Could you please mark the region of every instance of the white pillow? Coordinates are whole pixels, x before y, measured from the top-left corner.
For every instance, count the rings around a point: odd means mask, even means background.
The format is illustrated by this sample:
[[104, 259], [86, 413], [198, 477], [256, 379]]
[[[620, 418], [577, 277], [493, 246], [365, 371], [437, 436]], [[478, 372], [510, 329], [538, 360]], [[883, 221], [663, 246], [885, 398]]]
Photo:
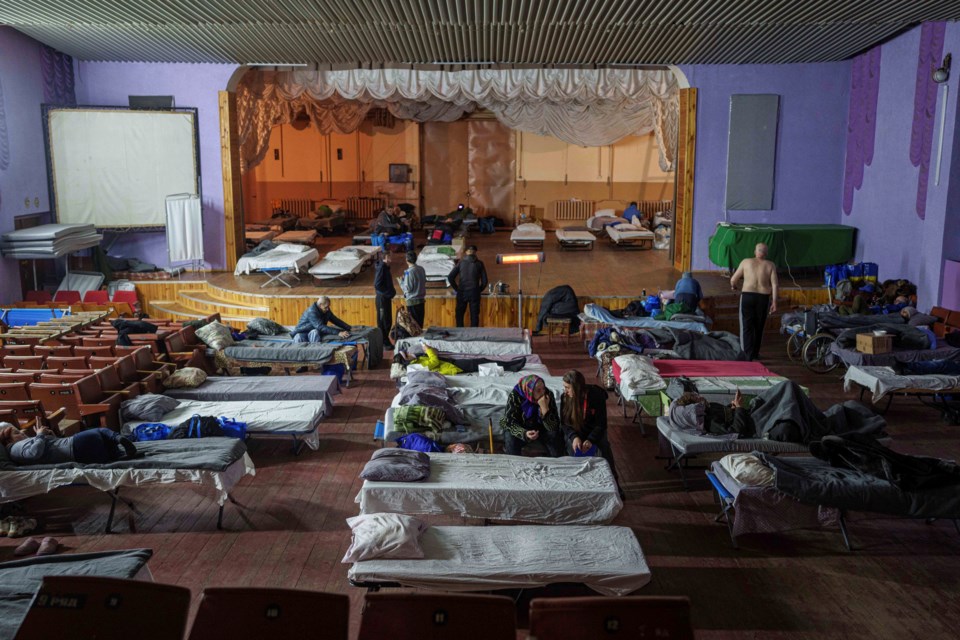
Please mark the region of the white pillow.
[[774, 476], [773, 470], [765, 465], [754, 455], [747, 453], [725, 455], [720, 461], [720, 464], [733, 480], [744, 486], [773, 486]]
[[384, 513], [359, 515], [346, 520], [352, 531], [352, 539], [351, 544], [342, 560], [343, 564], [374, 559], [420, 559], [424, 557], [424, 553], [419, 543], [419, 538], [428, 525], [414, 517], [400, 514]]
[[594, 212], [594, 217], [616, 217], [616, 213], [615, 209], [601, 209]]
[[278, 252], [296, 254], [300, 254], [307, 251], [312, 247], [307, 247], [306, 245], [291, 243], [280, 243], [273, 250]]

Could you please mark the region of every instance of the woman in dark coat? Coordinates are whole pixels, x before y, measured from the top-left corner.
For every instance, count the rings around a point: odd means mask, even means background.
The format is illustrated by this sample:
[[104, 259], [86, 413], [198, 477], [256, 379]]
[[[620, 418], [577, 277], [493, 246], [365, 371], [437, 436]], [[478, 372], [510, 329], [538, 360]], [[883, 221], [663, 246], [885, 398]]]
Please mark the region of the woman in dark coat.
[[614, 459], [607, 434], [607, 415], [606, 408], [607, 392], [599, 386], [587, 384], [581, 372], [572, 369], [563, 376], [563, 385], [564, 391], [561, 403], [561, 426], [566, 444], [567, 456], [581, 456], [600, 455], [607, 461], [616, 480], [622, 498], [624, 493], [619, 488], [619, 482]]
[[521, 455], [524, 448], [531, 443], [538, 442], [544, 446], [551, 457], [559, 457], [563, 455], [563, 445], [559, 415], [553, 395], [547, 390], [543, 379], [535, 375], [529, 375], [522, 378], [510, 393], [505, 411], [500, 423], [503, 432], [505, 453], [509, 455]]

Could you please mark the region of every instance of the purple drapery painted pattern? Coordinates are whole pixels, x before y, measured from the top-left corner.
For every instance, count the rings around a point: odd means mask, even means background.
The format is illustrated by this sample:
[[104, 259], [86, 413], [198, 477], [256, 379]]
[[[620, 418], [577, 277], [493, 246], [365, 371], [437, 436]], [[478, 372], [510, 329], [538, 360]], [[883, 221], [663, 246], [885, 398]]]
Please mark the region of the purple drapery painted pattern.
[[865, 167], [872, 163], [874, 151], [877, 109], [878, 105], [881, 47], [876, 47], [854, 59], [852, 65], [847, 138], [842, 207], [846, 216], [852, 212], [854, 191], [862, 186]]
[[937, 22], [922, 24], [917, 70], [914, 109], [910, 148], [910, 162], [919, 169], [916, 208], [919, 219], [925, 219], [925, 214], [929, 177], [930, 161], [936, 111], [937, 84], [932, 80], [932, 70], [939, 66], [943, 49], [945, 30], [945, 22]]
[[57, 51], [45, 45], [40, 45], [40, 58], [44, 92], [44, 102], [48, 104], [76, 106], [76, 101], [72, 57]]

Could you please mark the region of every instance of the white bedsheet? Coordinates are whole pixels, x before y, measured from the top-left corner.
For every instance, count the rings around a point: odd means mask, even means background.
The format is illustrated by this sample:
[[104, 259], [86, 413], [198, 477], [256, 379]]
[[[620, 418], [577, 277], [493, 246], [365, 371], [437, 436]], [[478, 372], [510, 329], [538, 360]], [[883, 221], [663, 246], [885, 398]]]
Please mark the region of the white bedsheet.
[[362, 513], [392, 512], [410, 515], [429, 514], [550, 524], [604, 524], [610, 522], [623, 507], [609, 464], [603, 458], [529, 458], [518, 456], [433, 453], [431, 457], [431, 476], [423, 482], [409, 483], [365, 481], [356, 499]]
[[574, 230], [558, 229], [556, 232], [556, 236], [559, 241], [565, 243], [592, 244], [597, 239], [594, 235], [588, 231], [580, 230]]
[[195, 469], [86, 469], [82, 468], [14, 471], [0, 471], [0, 503], [15, 501], [36, 495], [42, 495], [60, 487], [75, 484], [86, 484], [102, 491], [109, 491], [121, 487], [136, 487], [155, 484], [189, 483], [199, 485], [221, 505], [225, 503], [232, 487], [245, 475], [255, 475], [255, 468], [248, 454], [244, 453], [242, 458], [234, 462], [222, 471], [215, 471]]
[[357, 274], [380, 251], [381, 247], [355, 245], [329, 252], [319, 263], [309, 269], [309, 273], [319, 279], [329, 279]]
[[505, 356], [532, 355], [532, 348], [528, 337], [522, 342], [474, 341], [462, 341], [425, 339], [421, 337], [413, 337], [400, 339], [395, 346], [396, 351], [402, 351], [409, 350], [414, 344], [424, 344], [440, 352], [465, 355], [486, 356]]
[[511, 242], [524, 241], [543, 241], [546, 235], [544, 229], [539, 225], [531, 223], [525, 223], [517, 226], [511, 233]]
[[649, 357], [637, 354], [626, 354], [617, 356], [614, 360], [620, 368], [620, 379], [619, 388], [621, 396], [628, 399], [635, 395], [650, 391], [665, 389], [667, 384]]
[[[219, 417], [224, 416], [247, 423], [247, 434], [253, 436], [295, 436], [302, 439], [312, 450], [319, 449], [319, 426], [324, 415], [324, 404], [323, 400], [283, 401], [212, 401], [180, 400], [180, 405], [160, 418], [159, 422], [172, 426], [176, 426], [188, 420], [194, 415]], [[123, 423], [122, 432], [127, 434], [144, 421], [135, 420]]]
[[607, 234], [616, 242], [637, 240], [644, 239], [648, 239], [652, 241], [655, 237], [653, 232], [630, 224], [622, 224], [618, 225], [605, 227]]
[[898, 375], [891, 367], [871, 366], [850, 366], [844, 376], [844, 390], [848, 392], [854, 390], [853, 382], [869, 390], [872, 394], [872, 402], [877, 403], [887, 394], [905, 389], [916, 389], [933, 392], [951, 390], [955, 391], [960, 390], [960, 376], [940, 375], [912, 375], [908, 376]]
[[284, 268], [296, 271], [304, 271], [320, 257], [316, 249], [302, 245], [292, 244], [282, 244], [275, 248], [253, 257], [241, 257], [238, 261], [235, 271], [235, 275], [248, 274], [263, 269], [275, 269]]
[[434, 282], [445, 281], [448, 287], [447, 277], [456, 265], [456, 263], [452, 256], [446, 254], [439, 251], [441, 247], [436, 245], [428, 245], [422, 249], [418, 257], [417, 264], [423, 268], [428, 282]]
[[651, 573], [635, 536], [629, 528], [612, 526], [549, 526], [521, 525], [508, 527], [472, 527], [440, 526], [428, 528], [419, 539], [426, 557], [414, 560], [371, 560], [355, 563], [348, 572], [348, 578], [357, 583], [395, 582], [408, 587], [453, 591], [482, 591], [506, 588], [533, 588], [561, 582], [582, 583], [605, 596], [623, 596], [649, 584]]
[[279, 242], [285, 242], [303, 244], [309, 245], [313, 243], [317, 236], [317, 232], [314, 230], [295, 230], [291, 231], [287, 231], [279, 235], [276, 239]]

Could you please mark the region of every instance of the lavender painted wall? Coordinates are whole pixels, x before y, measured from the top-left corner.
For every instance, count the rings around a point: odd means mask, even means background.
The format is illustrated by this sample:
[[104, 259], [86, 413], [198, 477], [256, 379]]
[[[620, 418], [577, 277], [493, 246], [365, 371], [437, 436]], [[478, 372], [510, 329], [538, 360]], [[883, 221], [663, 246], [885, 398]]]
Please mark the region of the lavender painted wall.
[[[76, 91], [78, 104], [127, 106], [129, 95], [173, 95], [177, 107], [196, 107], [198, 112], [202, 196], [206, 263], [213, 269], [224, 269], [225, 260], [223, 196], [219, 124], [218, 92], [225, 89], [237, 65], [118, 63], [80, 61], [77, 66]], [[136, 233], [123, 235], [112, 247], [111, 255], [137, 258], [163, 266], [168, 265], [164, 233]]]
[[[924, 311], [939, 302], [944, 252], [957, 252], [960, 241], [946, 236], [949, 229], [957, 229], [957, 206], [948, 207], [948, 192], [960, 189], [960, 170], [951, 169], [956, 145], [957, 94], [958, 86], [956, 70], [949, 81], [949, 97], [946, 114], [940, 184], [935, 184], [936, 140], [943, 88], [937, 93], [933, 149], [926, 199], [925, 220], [917, 217], [917, 199], [920, 168], [911, 163], [910, 148], [917, 80], [921, 27], [882, 45], [875, 148], [872, 164], [865, 169], [862, 188], [854, 193], [852, 212], [843, 222], [859, 227], [856, 259], [879, 263], [881, 279], [901, 277], [910, 279], [918, 285], [918, 304]], [[960, 54], [960, 23], [947, 23], [943, 51]], [[953, 198], [960, 201], [959, 193]]]
[[[0, 234], [13, 230], [15, 216], [49, 211], [47, 179], [40, 107], [44, 97], [44, 89], [40, 65], [40, 44], [8, 27], [0, 27], [0, 84], [2, 88], [2, 115], [5, 125], [0, 124], [0, 136], [5, 128], [8, 163], [4, 170], [0, 161]], [[0, 304], [22, 299], [19, 283], [19, 271], [17, 260], [0, 258]]]
[[718, 269], [708, 260], [708, 241], [718, 222], [726, 219], [724, 209], [729, 120], [729, 99], [732, 94], [771, 93], [780, 95], [780, 116], [777, 142], [774, 203], [771, 211], [731, 211], [728, 218], [730, 222], [785, 223], [839, 223], [851, 63], [846, 61], [837, 63], [794, 65], [694, 65], [681, 67], [691, 86], [698, 89], [697, 145], [696, 152], [692, 265], [695, 270]]

